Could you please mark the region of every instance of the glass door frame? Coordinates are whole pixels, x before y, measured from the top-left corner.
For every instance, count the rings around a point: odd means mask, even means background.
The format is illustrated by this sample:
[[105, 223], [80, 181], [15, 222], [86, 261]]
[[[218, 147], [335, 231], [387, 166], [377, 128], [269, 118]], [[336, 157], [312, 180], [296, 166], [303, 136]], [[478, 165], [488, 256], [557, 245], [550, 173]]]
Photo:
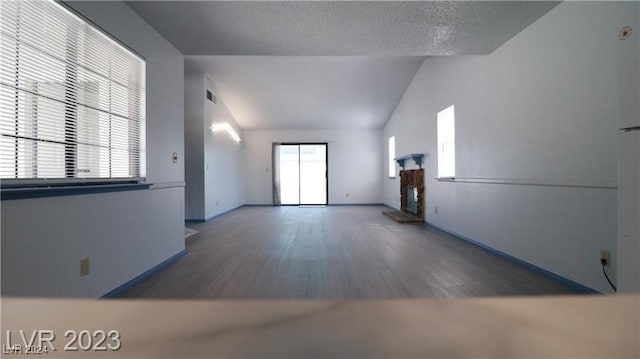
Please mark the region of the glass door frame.
[[[273, 205], [278, 206], [320, 206], [329, 205], [329, 157], [328, 142], [272, 142], [272, 184], [274, 201]], [[309, 204], [301, 204], [301, 198], [298, 199], [298, 204], [288, 204], [276, 203], [275, 197], [276, 185], [276, 168], [279, 168], [279, 164], [275, 164], [276, 158], [275, 153], [277, 146], [299, 146], [297, 147], [308, 145], [325, 146], [325, 203]], [[302, 185], [299, 181], [298, 186], [299, 192], [302, 186]], [[300, 152], [298, 152], [298, 158], [300, 162]], [[298, 166], [299, 176], [300, 178], [300, 166]]]

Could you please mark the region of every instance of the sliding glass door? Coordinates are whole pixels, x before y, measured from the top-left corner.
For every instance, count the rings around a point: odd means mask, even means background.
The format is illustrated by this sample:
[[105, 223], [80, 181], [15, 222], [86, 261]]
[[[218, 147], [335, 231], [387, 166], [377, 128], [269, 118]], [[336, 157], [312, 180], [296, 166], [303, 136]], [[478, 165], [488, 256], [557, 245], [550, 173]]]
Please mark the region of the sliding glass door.
[[273, 192], [274, 204], [279, 205], [327, 205], [327, 143], [313, 144], [274, 144], [273, 149]]
[[305, 144], [299, 146], [300, 152], [300, 204], [316, 204], [327, 205], [327, 144]]
[[299, 145], [281, 145], [276, 147], [279, 151], [279, 162], [273, 173], [278, 173], [280, 180], [280, 203], [275, 203], [285, 205], [300, 204], [300, 160]]

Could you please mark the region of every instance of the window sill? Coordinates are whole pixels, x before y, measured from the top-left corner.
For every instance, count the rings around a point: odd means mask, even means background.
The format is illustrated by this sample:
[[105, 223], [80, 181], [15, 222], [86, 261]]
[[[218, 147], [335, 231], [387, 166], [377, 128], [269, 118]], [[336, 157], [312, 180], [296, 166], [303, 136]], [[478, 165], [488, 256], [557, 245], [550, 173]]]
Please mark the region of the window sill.
[[388, 179], [393, 180], [391, 179], [396, 179], [395, 175], [394, 177], [388, 177]]
[[437, 177], [436, 180], [440, 182], [455, 182], [455, 177]]
[[2, 188], [0, 191], [1, 201], [37, 198], [78, 195], [104, 193], [148, 189], [153, 183], [142, 183], [111, 184], [89, 185], [74, 185], [64, 186], [32, 187], [8, 188]]

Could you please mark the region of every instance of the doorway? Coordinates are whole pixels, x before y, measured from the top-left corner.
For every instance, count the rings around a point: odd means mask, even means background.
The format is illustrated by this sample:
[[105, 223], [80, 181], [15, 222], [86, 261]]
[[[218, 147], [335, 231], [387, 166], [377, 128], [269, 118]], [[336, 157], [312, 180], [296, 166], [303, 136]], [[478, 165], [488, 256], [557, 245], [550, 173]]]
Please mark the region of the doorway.
[[273, 143], [273, 205], [326, 205], [328, 201], [328, 156], [327, 143]]

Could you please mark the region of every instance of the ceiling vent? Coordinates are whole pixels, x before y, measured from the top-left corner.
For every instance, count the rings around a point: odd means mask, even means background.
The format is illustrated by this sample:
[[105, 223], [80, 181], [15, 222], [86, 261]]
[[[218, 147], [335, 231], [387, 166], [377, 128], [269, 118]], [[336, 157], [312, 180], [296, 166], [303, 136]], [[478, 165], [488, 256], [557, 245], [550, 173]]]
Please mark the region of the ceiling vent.
[[206, 91], [206, 95], [207, 99], [214, 103], [215, 104], [217, 104], [217, 97], [213, 95], [211, 91], [207, 90]]

